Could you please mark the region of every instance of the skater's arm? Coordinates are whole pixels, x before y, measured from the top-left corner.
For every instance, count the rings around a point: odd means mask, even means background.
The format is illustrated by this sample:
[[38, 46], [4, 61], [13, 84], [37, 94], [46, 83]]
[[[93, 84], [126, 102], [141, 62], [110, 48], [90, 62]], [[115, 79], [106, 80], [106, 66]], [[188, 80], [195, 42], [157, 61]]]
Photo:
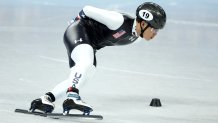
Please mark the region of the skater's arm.
[[114, 30], [118, 29], [123, 23], [124, 21], [123, 15], [119, 13], [114, 11], [110, 11], [97, 8], [90, 6], [85, 6], [81, 12], [80, 11], [80, 15], [83, 19], [83, 16], [86, 16], [95, 20], [107, 26], [109, 29]]

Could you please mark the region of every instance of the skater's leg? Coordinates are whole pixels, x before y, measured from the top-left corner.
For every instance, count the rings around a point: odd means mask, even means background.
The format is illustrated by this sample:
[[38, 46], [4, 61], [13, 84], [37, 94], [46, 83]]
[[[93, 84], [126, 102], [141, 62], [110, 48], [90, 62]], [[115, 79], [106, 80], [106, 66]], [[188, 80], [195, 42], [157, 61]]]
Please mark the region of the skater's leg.
[[94, 62], [95, 60], [94, 51], [92, 47], [88, 44], [81, 44], [77, 46], [76, 46], [72, 52], [70, 57], [73, 61], [75, 65], [70, 69], [70, 73], [69, 78], [56, 86], [51, 92], [56, 98], [56, 99], [62, 95], [66, 95], [67, 97], [68, 98], [64, 101], [63, 106], [64, 112], [69, 112], [69, 110], [73, 109], [77, 109], [84, 112], [88, 112], [92, 111], [92, 107], [81, 100], [80, 96], [79, 95], [79, 90], [84, 83], [92, 76], [95, 70]]
[[94, 60], [94, 53], [93, 49], [90, 45], [86, 44], [81, 44], [77, 46], [74, 49], [71, 54], [71, 58], [75, 63], [75, 64], [70, 70], [70, 74], [68, 79], [62, 82], [55, 87], [51, 92], [55, 97], [57, 99], [62, 96], [66, 95], [67, 89], [70, 87], [74, 87], [78, 89], [80, 89], [82, 84], [83, 85], [86, 81], [87, 79], [91, 78], [95, 71]]
[[[70, 93], [68, 89], [70, 86], [70, 88], [74, 87], [74, 89], [69, 89], [72, 90], [79, 90], [76, 88], [80, 88], [80, 87], [92, 74], [96, 65], [95, 53], [91, 45], [90, 46], [90, 41], [85, 32], [86, 29], [83, 25], [79, 24], [79, 21], [76, 21], [68, 27], [64, 35], [64, 42], [68, 53], [70, 68], [70, 73], [69, 78], [64, 81], [60, 83], [52, 90], [39, 98], [32, 101], [31, 106], [31, 110], [35, 108], [38, 109], [44, 110], [44, 111], [48, 109], [47, 107], [49, 107], [49, 112], [50, 112], [54, 109], [54, 105], [53, 102], [60, 97], [67, 94], [66, 93], [66, 92]], [[79, 91], [74, 91], [78, 94]]]
[[69, 77], [70, 83], [69, 82], [69, 87], [73, 87], [72, 86], [79, 89], [84, 83], [87, 79], [91, 78], [95, 71], [94, 60], [94, 51], [92, 47], [88, 44], [81, 44], [76, 47], [71, 54], [71, 57], [74, 62], [75, 62], [75, 66], [71, 68], [71, 72]]

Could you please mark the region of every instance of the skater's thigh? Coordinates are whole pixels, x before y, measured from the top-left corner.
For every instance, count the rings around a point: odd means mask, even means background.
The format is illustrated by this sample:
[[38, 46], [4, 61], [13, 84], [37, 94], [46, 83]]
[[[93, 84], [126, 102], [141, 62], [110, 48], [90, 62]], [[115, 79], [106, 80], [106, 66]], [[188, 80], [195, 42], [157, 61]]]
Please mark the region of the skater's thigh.
[[70, 25], [67, 29], [64, 35], [64, 41], [68, 54], [70, 68], [71, 67], [75, 66], [75, 64], [95, 64], [95, 55], [93, 47], [92, 47], [90, 42], [91, 42], [86, 33], [86, 28], [79, 24], [79, 21]]
[[94, 58], [94, 51], [91, 45], [87, 44], [79, 44], [81, 45], [78, 45], [72, 50], [71, 55], [71, 59], [77, 64], [93, 64]]

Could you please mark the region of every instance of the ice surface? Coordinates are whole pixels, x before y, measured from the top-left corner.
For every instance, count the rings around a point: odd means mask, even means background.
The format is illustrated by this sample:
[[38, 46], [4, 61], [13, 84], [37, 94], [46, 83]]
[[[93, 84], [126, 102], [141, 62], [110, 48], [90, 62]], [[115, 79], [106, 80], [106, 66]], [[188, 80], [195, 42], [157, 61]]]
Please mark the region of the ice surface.
[[[0, 0], [0, 98], [0, 122], [5, 123], [38, 123], [44, 122], [49, 123], [72, 122], [97, 123], [95, 122], [110, 123], [218, 123], [218, 56], [218, 28], [217, 1], [197, 0], [182, 0], [172, 1], [174, 0], [155, 1], [164, 7], [167, 13], [168, 21], [165, 29], [160, 31], [158, 36], [152, 42], [143, 42], [133, 45], [117, 47], [107, 47], [97, 52], [98, 68], [95, 75], [81, 90], [81, 96], [85, 101], [93, 106], [95, 110], [92, 114], [101, 114], [105, 117], [103, 121], [84, 120], [76, 119], [57, 120], [14, 113], [14, 108], [28, 108], [32, 100], [50, 90], [58, 83], [67, 78], [69, 71], [66, 51], [62, 41], [64, 32], [67, 26], [67, 22], [78, 13], [83, 6], [88, 4], [103, 8], [127, 12], [134, 15], [136, 6], [145, 1], [139, 0], [102, 1], [98, 0], [93, 1], [87, 0], [82, 1], [66, 0]], [[152, 98], [160, 98], [163, 106], [160, 108], [154, 108], [149, 106], [150, 102]], [[63, 99], [56, 102], [56, 112], [62, 111], [61, 106]]]

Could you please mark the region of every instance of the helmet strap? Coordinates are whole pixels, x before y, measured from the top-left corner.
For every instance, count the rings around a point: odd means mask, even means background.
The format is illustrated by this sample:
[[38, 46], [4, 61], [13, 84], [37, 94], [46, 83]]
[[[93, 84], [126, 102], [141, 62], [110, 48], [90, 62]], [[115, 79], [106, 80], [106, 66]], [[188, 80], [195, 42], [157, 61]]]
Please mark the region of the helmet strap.
[[147, 26], [143, 29], [141, 25], [142, 20], [140, 23], [141, 31], [140, 37], [144, 38], [143, 37], [143, 34], [145, 30], [149, 27], [149, 24], [147, 24]]

